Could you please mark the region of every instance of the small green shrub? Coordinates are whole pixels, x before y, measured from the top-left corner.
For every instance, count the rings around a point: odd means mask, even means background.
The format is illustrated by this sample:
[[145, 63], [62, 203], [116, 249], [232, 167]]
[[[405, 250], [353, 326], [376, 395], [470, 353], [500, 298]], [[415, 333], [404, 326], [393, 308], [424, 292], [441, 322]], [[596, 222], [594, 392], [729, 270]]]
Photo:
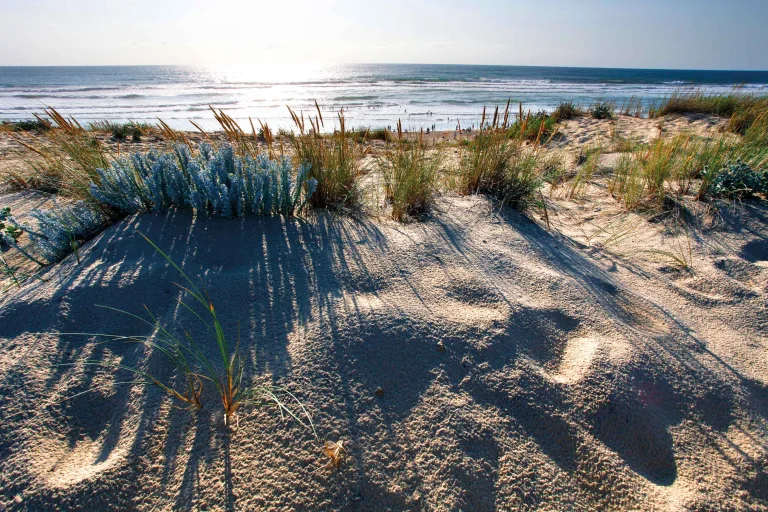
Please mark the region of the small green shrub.
[[46, 131], [51, 129], [51, 123], [44, 119], [36, 118], [38, 119], [13, 121], [3, 121], [2, 125], [12, 131], [22, 131], [26, 132], [37, 131]]
[[0, 245], [15, 246], [19, 238], [24, 231], [17, 226], [8, 222], [12, 217], [10, 208], [6, 207], [0, 210]]
[[[764, 194], [768, 194], [768, 170], [758, 171], [752, 169], [747, 164], [740, 162], [727, 165], [720, 169], [714, 172], [714, 176], [708, 189], [708, 193], [713, 196], [726, 197], [748, 197], [757, 193]], [[713, 172], [705, 168], [704, 175]]]
[[613, 119], [614, 106], [611, 102], [597, 102], [591, 107], [590, 112], [591, 116], [595, 119]]
[[572, 102], [563, 102], [552, 112], [551, 116], [555, 121], [560, 122], [582, 116], [584, 112]]

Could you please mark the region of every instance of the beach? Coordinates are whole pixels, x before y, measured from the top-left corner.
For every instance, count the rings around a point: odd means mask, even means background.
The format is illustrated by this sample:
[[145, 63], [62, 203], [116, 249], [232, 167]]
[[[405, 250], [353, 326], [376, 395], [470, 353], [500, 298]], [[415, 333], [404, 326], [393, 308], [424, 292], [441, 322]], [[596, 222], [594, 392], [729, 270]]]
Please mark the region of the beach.
[[[367, 195], [362, 213], [354, 216], [316, 209], [301, 217], [210, 218], [185, 210], [127, 215], [87, 240], [61, 262], [48, 266], [16, 288], [6, 274], [0, 308], [0, 506], [6, 510], [165, 509], [491, 510], [495, 509], [760, 510], [767, 508], [768, 384], [766, 297], [768, 286], [768, 210], [763, 199], [706, 203], [679, 196], [691, 219], [681, 228], [675, 213], [630, 211], [607, 191], [628, 143], [649, 144], [686, 134], [706, 139], [721, 137], [729, 121], [721, 117], [693, 114], [649, 118], [618, 115], [603, 120], [584, 115], [561, 122], [546, 145], [526, 141], [519, 150], [563, 157], [564, 176], [545, 184], [536, 198], [546, 206], [520, 212], [486, 195], [441, 191], [428, 216], [403, 223], [390, 219], [376, 161], [398, 142], [365, 140], [361, 176]], [[205, 383], [201, 410], [188, 410], [157, 386], [124, 385], [134, 379], [116, 367], [90, 366], [87, 360], [140, 367], [171, 384], [180, 376], [152, 346], [100, 339], [95, 334], [152, 335], [153, 326], [104, 306], [141, 315], [144, 307], [164, 326], [205, 341], [208, 329], [179, 301], [190, 299], [170, 261], [176, 262], [213, 303], [230, 340], [235, 338], [247, 363], [248, 386], [277, 385], [295, 395], [310, 414], [315, 430], [273, 408], [243, 406], [234, 429], [225, 425], [214, 387]], [[451, 130], [422, 135], [455, 166], [480, 133]], [[57, 200], [47, 193], [7, 188], [0, 200], [21, 220]], [[94, 134], [111, 155], [167, 148], [172, 142], [158, 135], [144, 135], [141, 142], [118, 141], [107, 132]], [[3, 172], [24, 167], [29, 155], [13, 133], [3, 133], [0, 151]], [[595, 168], [581, 189], [570, 186], [590, 159], [584, 149], [597, 148]], [[189, 142], [227, 143], [224, 132], [184, 133]], [[340, 447], [338, 464], [323, 452], [327, 442]], [[215, 358], [216, 345], [201, 345], [203, 353]], [[167, 254], [167, 259], [141, 237], [145, 236]]]

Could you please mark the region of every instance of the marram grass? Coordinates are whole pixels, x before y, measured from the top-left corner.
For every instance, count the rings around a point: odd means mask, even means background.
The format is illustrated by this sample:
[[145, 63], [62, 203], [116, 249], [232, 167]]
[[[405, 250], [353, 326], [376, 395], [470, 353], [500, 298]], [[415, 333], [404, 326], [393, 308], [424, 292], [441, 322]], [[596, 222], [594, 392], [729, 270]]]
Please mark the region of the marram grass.
[[421, 132], [417, 140], [408, 140], [403, 137], [402, 126], [398, 120], [397, 131], [397, 139], [393, 146], [387, 148], [381, 156], [377, 158], [377, 165], [383, 179], [385, 197], [391, 208], [391, 215], [393, 219], [400, 221], [422, 215], [428, 212], [433, 203], [437, 190], [437, 184], [442, 163], [441, 153], [437, 150], [430, 151], [425, 144]]
[[[246, 360], [242, 355], [239, 339], [233, 344], [225, 333], [214, 306], [206, 294], [174, 261], [143, 233], [139, 233], [179, 274], [184, 282], [177, 287], [191, 300], [187, 303], [182, 296], [179, 300], [180, 306], [198, 319], [210, 338], [207, 342], [198, 341], [186, 331], [183, 338], [178, 337], [147, 309], [147, 318], [109, 306], [98, 306], [134, 318], [150, 327], [152, 334], [144, 336], [111, 334], [73, 333], [60, 333], [64, 335], [77, 335], [94, 336], [101, 339], [101, 343], [136, 343], [143, 346], [148, 352], [160, 354], [175, 371], [174, 375], [166, 378], [157, 376], [140, 366], [97, 360], [89, 360], [84, 363], [113, 373], [126, 372], [132, 379], [121, 383], [155, 386], [173, 399], [192, 409], [200, 409], [206, 400], [205, 389], [209, 385], [214, 388], [217, 401], [222, 408], [222, 419], [225, 425], [235, 427], [238, 423], [238, 413], [244, 406], [269, 406], [277, 408], [281, 415], [289, 416], [311, 431], [317, 438], [310, 414], [295, 394], [280, 386], [251, 386], [247, 383]], [[205, 343], [211, 344], [212, 351], [217, 356], [210, 356]]]

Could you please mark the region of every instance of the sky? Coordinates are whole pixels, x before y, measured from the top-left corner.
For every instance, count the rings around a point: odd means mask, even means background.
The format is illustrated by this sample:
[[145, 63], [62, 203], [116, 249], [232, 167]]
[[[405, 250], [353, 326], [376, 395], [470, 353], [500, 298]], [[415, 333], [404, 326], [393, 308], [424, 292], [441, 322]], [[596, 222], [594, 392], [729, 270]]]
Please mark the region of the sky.
[[9, 0], [0, 0], [0, 65], [104, 65], [171, 64], [212, 66], [365, 63], [431, 63], [700, 69], [768, 69], [768, 0], [390, 0], [375, 2], [360, 0]]

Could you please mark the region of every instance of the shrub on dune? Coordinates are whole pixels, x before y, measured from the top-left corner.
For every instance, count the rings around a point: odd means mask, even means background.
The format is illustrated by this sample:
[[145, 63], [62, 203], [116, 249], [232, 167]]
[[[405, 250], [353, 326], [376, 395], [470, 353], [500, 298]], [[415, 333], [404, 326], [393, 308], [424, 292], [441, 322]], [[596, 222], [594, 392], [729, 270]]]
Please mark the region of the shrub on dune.
[[294, 215], [303, 209], [316, 188], [317, 180], [309, 179], [306, 165], [294, 172], [289, 159], [272, 160], [263, 154], [253, 157], [249, 155], [237, 156], [232, 146], [226, 145], [216, 151], [209, 144], [201, 144], [198, 152], [193, 153], [186, 144], [175, 145], [175, 154], [152, 151], [145, 154], [135, 154], [130, 158], [116, 159], [107, 169], [98, 169], [99, 181], [91, 185], [91, 195], [97, 200], [125, 214], [140, 212], [164, 212], [171, 208], [190, 208], [204, 215], [229, 217], [251, 215]]

